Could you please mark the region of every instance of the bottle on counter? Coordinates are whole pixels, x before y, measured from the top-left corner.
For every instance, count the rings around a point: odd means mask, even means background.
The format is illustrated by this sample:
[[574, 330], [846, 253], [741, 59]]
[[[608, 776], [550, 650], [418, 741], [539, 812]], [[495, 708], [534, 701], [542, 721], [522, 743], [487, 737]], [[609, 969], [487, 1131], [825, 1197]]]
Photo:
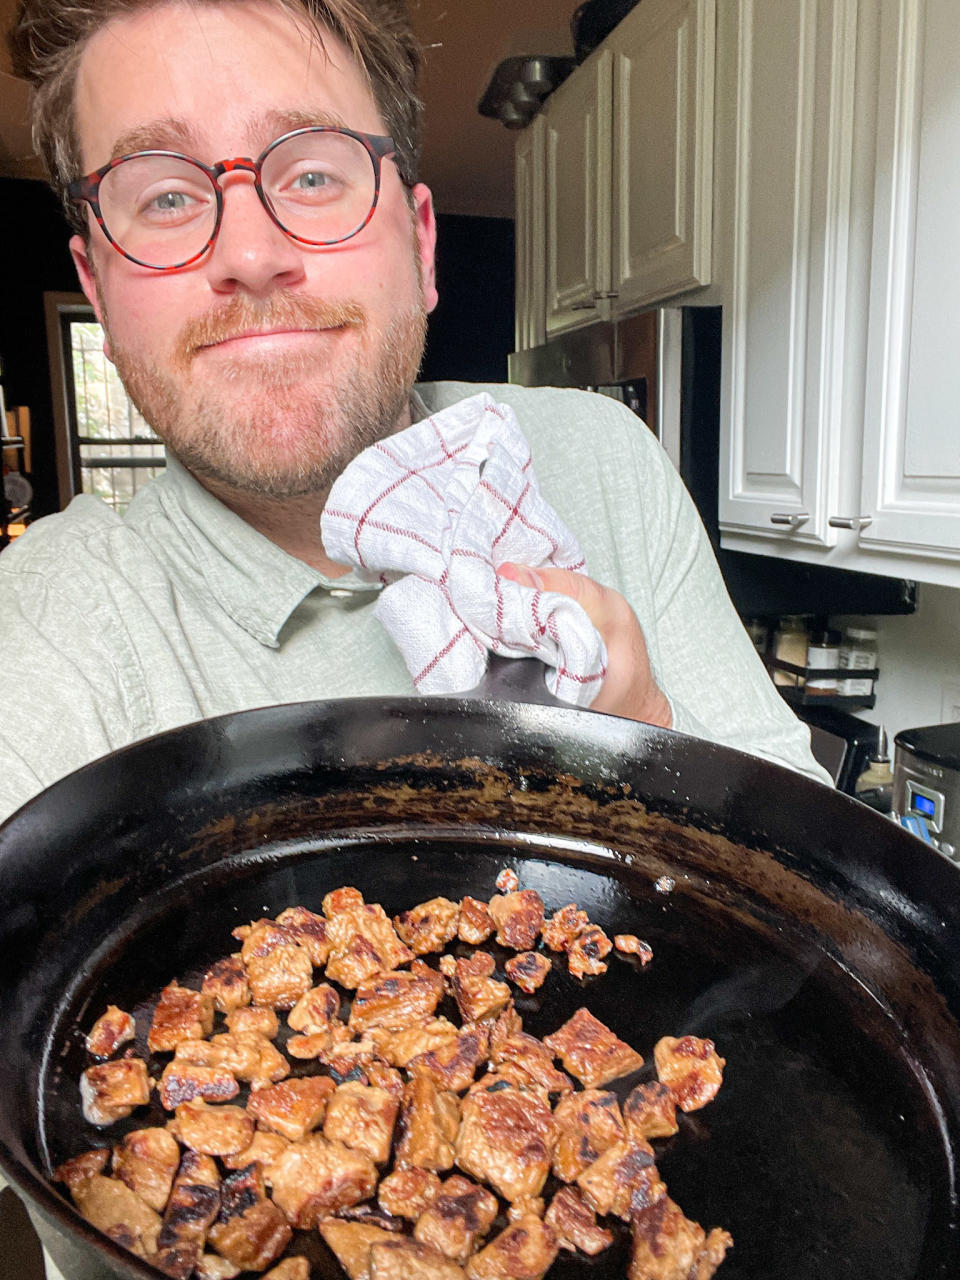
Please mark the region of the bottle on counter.
[[[779, 620], [774, 638], [774, 658], [802, 668], [806, 666], [808, 645], [807, 619], [802, 616], [786, 616]], [[803, 684], [803, 677], [797, 674], [774, 669], [774, 682], [779, 685], [796, 687]]]
[[870, 671], [878, 666], [877, 630], [865, 625], [852, 625], [845, 628], [840, 647], [838, 666], [851, 673], [840, 680], [839, 692], [844, 696], [869, 698], [873, 695], [874, 685], [872, 676], [858, 675], [854, 673]]
[[[808, 643], [806, 663], [809, 670], [836, 670], [839, 666], [839, 656], [842, 636], [840, 631], [827, 628], [811, 632]], [[838, 689], [838, 677], [834, 674], [814, 678], [809, 674], [806, 683], [806, 692], [819, 696], [837, 695]]]

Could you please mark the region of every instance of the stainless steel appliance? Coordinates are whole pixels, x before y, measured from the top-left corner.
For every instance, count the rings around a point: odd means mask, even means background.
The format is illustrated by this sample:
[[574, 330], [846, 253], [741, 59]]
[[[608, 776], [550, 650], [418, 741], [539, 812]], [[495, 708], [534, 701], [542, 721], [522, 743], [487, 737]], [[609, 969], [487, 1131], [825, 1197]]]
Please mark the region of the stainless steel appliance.
[[960, 862], [960, 723], [948, 723], [900, 731], [895, 738], [893, 809], [902, 824], [917, 835], [933, 844], [954, 861]]

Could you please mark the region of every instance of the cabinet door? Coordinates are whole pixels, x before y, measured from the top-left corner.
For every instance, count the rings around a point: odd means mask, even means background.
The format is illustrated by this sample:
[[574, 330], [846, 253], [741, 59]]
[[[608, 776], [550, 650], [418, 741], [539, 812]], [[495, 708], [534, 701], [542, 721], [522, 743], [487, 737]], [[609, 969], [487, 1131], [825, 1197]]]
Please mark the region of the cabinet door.
[[848, 322], [866, 307], [867, 272], [864, 267], [859, 293], [849, 269], [857, 36], [857, 0], [793, 0], [788, 4], [737, 0], [737, 89], [733, 213], [734, 243], [730, 306], [725, 306], [719, 516], [725, 544], [750, 550], [750, 539], [781, 536], [812, 550], [832, 546], [838, 536], [826, 521], [838, 510], [844, 420], [852, 384], [862, 396], [863, 351], [853, 352]]
[[516, 247], [515, 313], [516, 317], [515, 338], [517, 352], [540, 346], [545, 340], [544, 275], [545, 251], [544, 197], [544, 118], [538, 115], [530, 126], [518, 136], [515, 153]]
[[609, 211], [610, 207], [610, 135], [612, 100], [612, 56], [606, 47], [595, 52], [549, 99], [545, 113], [546, 225], [546, 329], [547, 335], [607, 316], [610, 285]]
[[614, 31], [609, 41], [614, 58], [613, 271], [614, 312], [626, 311], [710, 282], [712, 221], [715, 36], [716, 21], [715, 0], [643, 0]]
[[[860, 546], [954, 566], [945, 580], [957, 584], [955, 568], [960, 562], [960, 310], [960, 252], [958, 246], [960, 103], [956, 0], [883, 0], [876, 198], [861, 506], [872, 522], [860, 535]], [[931, 578], [929, 567], [915, 576]]]

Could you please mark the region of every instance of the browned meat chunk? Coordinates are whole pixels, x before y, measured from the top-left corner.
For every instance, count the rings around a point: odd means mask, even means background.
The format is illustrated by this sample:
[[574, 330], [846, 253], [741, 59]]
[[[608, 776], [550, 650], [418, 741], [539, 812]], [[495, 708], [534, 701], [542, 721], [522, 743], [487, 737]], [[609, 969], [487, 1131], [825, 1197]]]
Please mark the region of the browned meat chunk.
[[467, 1088], [473, 1080], [478, 1066], [488, 1051], [489, 1038], [482, 1026], [467, 1025], [460, 1033], [455, 1040], [411, 1059], [407, 1067], [413, 1077], [427, 1076], [441, 1089], [459, 1092]]
[[370, 1273], [370, 1257], [372, 1246], [394, 1239], [393, 1233], [375, 1224], [345, 1221], [330, 1216], [319, 1223], [319, 1230], [325, 1241], [336, 1256], [342, 1268], [352, 1280], [368, 1280]]
[[376, 973], [394, 970], [407, 963], [413, 958], [413, 953], [398, 939], [391, 922], [379, 904], [365, 904], [338, 912], [328, 924], [328, 938], [331, 944], [331, 952], [326, 965], [327, 977], [345, 987], [353, 989]]
[[312, 1133], [300, 1141], [292, 1144], [263, 1172], [274, 1199], [293, 1227], [311, 1228], [322, 1218], [370, 1198], [374, 1192], [377, 1180], [377, 1168], [365, 1154], [348, 1148], [339, 1143], [331, 1143], [320, 1134]]
[[327, 920], [302, 906], [293, 906], [282, 911], [276, 918], [276, 922], [287, 930], [300, 945], [307, 951], [314, 966], [319, 967], [325, 964], [329, 954], [330, 946], [327, 936]]
[[563, 1098], [556, 1107], [553, 1115], [560, 1132], [553, 1155], [553, 1173], [564, 1182], [572, 1182], [607, 1149], [624, 1139], [626, 1135], [616, 1094], [588, 1089]]
[[586, 912], [579, 909], [575, 903], [569, 903], [556, 912], [543, 926], [542, 935], [545, 945], [554, 951], [566, 951], [580, 933], [589, 926], [590, 922]]
[[658, 1082], [651, 1082], [635, 1087], [624, 1102], [623, 1113], [628, 1132], [632, 1138], [645, 1139], [670, 1136], [678, 1131], [675, 1108], [676, 1101], [673, 1093], [666, 1085]]
[[538, 1039], [521, 1031], [499, 1040], [495, 1049], [491, 1038], [490, 1056], [500, 1076], [513, 1081], [522, 1087], [536, 1085], [551, 1093], [570, 1093], [573, 1089], [573, 1083], [568, 1076], [553, 1065], [553, 1054]]
[[369, 1083], [383, 1089], [399, 1103], [403, 1096], [404, 1081], [400, 1072], [380, 1061], [375, 1059], [365, 1064], [364, 1071]]
[[238, 1080], [249, 1083], [258, 1088], [285, 1078], [289, 1073], [289, 1066], [282, 1054], [265, 1036], [254, 1032], [232, 1032], [211, 1037], [209, 1041], [183, 1041], [177, 1046], [173, 1063], [184, 1062], [226, 1070]]
[[421, 1076], [413, 1079], [405, 1086], [400, 1118], [399, 1133], [396, 1156], [399, 1167], [414, 1166], [436, 1171], [448, 1170], [454, 1163], [454, 1143], [460, 1121], [459, 1102], [455, 1094], [439, 1090], [429, 1077]]
[[433, 1249], [406, 1238], [400, 1238], [373, 1245], [370, 1254], [370, 1280], [463, 1280], [464, 1273], [460, 1267]]
[[590, 925], [571, 942], [567, 949], [569, 971], [575, 977], [593, 976], [605, 973], [608, 967], [602, 960], [612, 949], [612, 942], [598, 926]]
[[552, 962], [548, 958], [537, 952], [527, 951], [520, 953], [506, 962], [504, 967], [508, 978], [527, 994], [531, 994], [542, 986], [552, 966]]
[[193, 1274], [194, 1280], [235, 1280], [240, 1273], [240, 1269], [226, 1259], [212, 1253], [204, 1253], [198, 1259]]
[[364, 906], [364, 899], [361, 893], [355, 888], [347, 886], [340, 888], [329, 893], [323, 898], [322, 905], [323, 912], [328, 921], [338, 914]]
[[236, 1009], [250, 1004], [252, 998], [245, 969], [239, 954], [232, 954], [216, 962], [204, 975], [201, 985], [201, 992], [213, 998], [215, 1008], [226, 1015]]
[[461, 901], [457, 937], [470, 945], [479, 946], [494, 932], [496, 926], [486, 903], [466, 895]]
[[212, 996], [180, 986], [174, 982], [163, 989], [160, 999], [156, 1007], [148, 1037], [148, 1047], [152, 1053], [173, 1051], [181, 1040], [201, 1039], [210, 1034], [213, 1026], [214, 1009]]
[[360, 983], [355, 994], [348, 1022], [349, 1029], [356, 1034], [372, 1027], [383, 1027], [393, 1031], [418, 1026], [425, 1020], [431, 1018], [444, 993], [444, 985], [442, 975], [421, 961], [415, 961], [411, 969], [378, 974]]
[[556, 1233], [559, 1247], [572, 1251], [578, 1250], [590, 1256], [594, 1256], [610, 1246], [614, 1238], [612, 1233], [598, 1226], [595, 1213], [584, 1200], [580, 1192], [575, 1187], [564, 1187], [555, 1194], [544, 1220]]
[[468, 1262], [466, 1272], [470, 1280], [541, 1280], [557, 1256], [558, 1248], [555, 1233], [549, 1225], [534, 1215], [527, 1216], [511, 1224]]
[[157, 1241], [158, 1257], [150, 1261], [176, 1280], [186, 1280], [202, 1254], [208, 1231], [218, 1212], [220, 1201], [220, 1179], [215, 1163], [209, 1156], [187, 1151], [182, 1159], [165, 1212], [162, 1227]]
[[234, 1106], [211, 1106], [201, 1097], [177, 1106], [175, 1118], [169, 1128], [183, 1145], [194, 1151], [213, 1156], [232, 1155], [248, 1147], [253, 1138], [254, 1126], [251, 1118], [243, 1108]]
[[400, 938], [417, 956], [440, 951], [457, 935], [459, 919], [459, 904], [443, 897], [438, 897], [420, 904], [409, 911], [402, 912], [394, 918], [394, 925]]
[[446, 1018], [428, 1020], [420, 1026], [397, 1032], [390, 1032], [384, 1028], [371, 1028], [370, 1035], [381, 1057], [393, 1067], [404, 1067], [416, 1057], [455, 1044], [459, 1035], [459, 1029]]
[[220, 1067], [196, 1065], [186, 1060], [174, 1058], [164, 1070], [161, 1077], [160, 1092], [161, 1103], [166, 1110], [173, 1110], [183, 1103], [202, 1098], [212, 1102], [228, 1101], [237, 1096], [240, 1087], [232, 1073]]
[[645, 1142], [627, 1140], [610, 1147], [575, 1180], [588, 1202], [600, 1216], [612, 1213], [626, 1220], [632, 1211], [655, 1202], [666, 1194], [666, 1189], [655, 1166], [653, 1149]]
[[223, 1165], [229, 1169], [241, 1169], [254, 1162], [264, 1166], [271, 1164], [289, 1144], [289, 1140], [282, 1137], [278, 1134], [263, 1130], [257, 1130], [250, 1143], [239, 1152], [221, 1157]]
[[383, 1089], [349, 1081], [337, 1087], [328, 1103], [323, 1128], [324, 1137], [365, 1153], [376, 1163], [385, 1164], [390, 1156], [392, 1137], [399, 1108], [398, 1100]]
[[496, 1059], [500, 1048], [506, 1040], [522, 1031], [522, 1020], [511, 999], [498, 1016], [490, 1025], [490, 1049], [491, 1057]]
[[724, 1259], [727, 1249], [733, 1245], [732, 1236], [716, 1227], [707, 1235], [699, 1224], [688, 1220], [680, 1209], [668, 1196], [664, 1195], [656, 1202], [634, 1213], [631, 1220], [632, 1234], [632, 1253], [628, 1271], [628, 1280], [710, 1280]]
[[413, 1235], [418, 1242], [434, 1248], [452, 1260], [463, 1264], [474, 1250], [479, 1239], [486, 1235], [496, 1218], [499, 1207], [496, 1198], [486, 1189], [459, 1175], [453, 1175], [444, 1182], [440, 1192], [416, 1222]]
[[510, 990], [507, 984], [494, 980], [495, 962], [493, 956], [483, 951], [477, 951], [471, 957], [456, 959], [452, 985], [453, 993], [464, 1021], [474, 1022], [493, 1017], [502, 1010], [510, 998]]
[[303, 1257], [294, 1257], [283, 1260], [263, 1276], [263, 1280], [309, 1280], [310, 1274], [310, 1265], [307, 1259]]
[[459, 1167], [479, 1180], [487, 1182], [508, 1200], [539, 1195], [550, 1169], [552, 1152], [556, 1137], [556, 1126], [548, 1105], [537, 1096], [502, 1081], [471, 1093], [463, 1103], [462, 1121], [456, 1141], [456, 1159]]
[[132, 1016], [114, 1005], [109, 1005], [105, 1012], [94, 1024], [87, 1036], [85, 1042], [87, 1051], [94, 1057], [103, 1058], [110, 1058], [121, 1045], [135, 1038], [135, 1021]]
[[64, 1182], [71, 1192], [84, 1181], [98, 1174], [102, 1174], [110, 1159], [111, 1149], [106, 1147], [89, 1150], [65, 1162], [55, 1169], [53, 1175], [54, 1180]]
[[162, 1219], [138, 1195], [121, 1181], [97, 1173], [71, 1188], [71, 1194], [82, 1216], [116, 1243], [141, 1257], [145, 1257], [155, 1252]]
[[[255, 951], [244, 962], [253, 999], [256, 1004], [270, 1006], [277, 1009], [291, 1009], [312, 986], [313, 968], [309, 953], [296, 942], [272, 946], [262, 954]], [[254, 938], [253, 933], [247, 942]]]
[[294, 1030], [312, 1034], [328, 1032], [338, 1016], [340, 1007], [340, 998], [335, 989], [326, 982], [307, 991], [290, 1011], [287, 1017], [287, 1023]]
[[636, 957], [641, 965], [645, 966], [653, 957], [652, 949], [646, 942], [631, 934], [616, 934], [614, 938], [614, 945], [617, 951], [627, 955], [632, 955]]
[[722, 1083], [722, 1073], [725, 1061], [716, 1054], [714, 1042], [688, 1035], [678, 1039], [667, 1036], [658, 1041], [653, 1052], [659, 1080], [671, 1090], [682, 1110], [688, 1112], [702, 1108], [715, 1097]]
[[292, 1237], [292, 1230], [280, 1208], [265, 1196], [262, 1171], [260, 1164], [252, 1164], [227, 1176], [221, 1186], [220, 1210], [209, 1232], [209, 1240], [218, 1252], [244, 1271], [263, 1271], [280, 1256]]
[[227, 1015], [226, 1023], [231, 1033], [237, 1034], [246, 1033], [260, 1034], [269, 1039], [275, 1038], [279, 1030], [279, 1020], [275, 1011], [271, 1008], [257, 1006], [239, 1007]]
[[137, 1058], [126, 1058], [103, 1063], [88, 1068], [81, 1075], [80, 1086], [83, 1114], [88, 1123], [102, 1128], [130, 1115], [135, 1108], [147, 1104], [150, 1098], [150, 1085], [145, 1061]]
[[250, 1096], [247, 1108], [260, 1125], [294, 1141], [301, 1139], [322, 1122], [329, 1099], [336, 1087], [333, 1080], [328, 1077], [313, 1076], [288, 1080], [258, 1091]]
[[300, 1060], [315, 1060], [323, 1057], [331, 1047], [331, 1038], [329, 1032], [320, 1032], [312, 1034], [293, 1036], [288, 1039], [285, 1048], [290, 1057]]
[[495, 887], [499, 893], [510, 893], [516, 891], [519, 886], [519, 878], [515, 870], [508, 868], [504, 868], [498, 875], [495, 882]]
[[521, 890], [492, 898], [489, 904], [490, 913], [497, 927], [496, 939], [499, 944], [520, 951], [528, 951], [534, 946], [544, 922], [544, 906], [539, 894], [532, 890]]
[[415, 1222], [432, 1202], [440, 1191], [441, 1183], [436, 1173], [424, 1168], [396, 1169], [381, 1181], [378, 1188], [378, 1204], [389, 1214]]
[[180, 1150], [172, 1134], [161, 1128], [148, 1128], [128, 1133], [114, 1150], [112, 1170], [114, 1177], [118, 1177], [141, 1197], [151, 1207], [159, 1213], [165, 1208], [180, 1161]]
[[558, 1031], [544, 1037], [544, 1043], [561, 1059], [566, 1070], [575, 1076], [588, 1088], [603, 1085], [639, 1069], [643, 1064], [643, 1058], [590, 1013], [586, 1008], [580, 1008]]

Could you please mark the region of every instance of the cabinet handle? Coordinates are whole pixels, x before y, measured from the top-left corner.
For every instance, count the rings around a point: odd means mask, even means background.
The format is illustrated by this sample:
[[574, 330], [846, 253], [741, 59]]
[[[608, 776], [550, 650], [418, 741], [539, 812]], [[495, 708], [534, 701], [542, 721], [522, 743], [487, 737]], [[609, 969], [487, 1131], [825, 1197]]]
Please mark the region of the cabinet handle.
[[608, 291], [606, 292], [594, 292], [593, 297], [596, 300], [614, 299], [619, 297], [618, 291]]
[[596, 301], [588, 301], [572, 304], [571, 303], [570, 310], [573, 311], [596, 310]]
[[805, 512], [797, 513], [773, 513], [770, 517], [770, 522], [775, 525], [782, 526], [788, 526], [791, 528], [797, 528], [809, 520], [809, 514]]
[[872, 517], [863, 515], [855, 517], [843, 517], [837, 516], [828, 518], [828, 526], [833, 528], [859, 530], [866, 528], [872, 523]]

